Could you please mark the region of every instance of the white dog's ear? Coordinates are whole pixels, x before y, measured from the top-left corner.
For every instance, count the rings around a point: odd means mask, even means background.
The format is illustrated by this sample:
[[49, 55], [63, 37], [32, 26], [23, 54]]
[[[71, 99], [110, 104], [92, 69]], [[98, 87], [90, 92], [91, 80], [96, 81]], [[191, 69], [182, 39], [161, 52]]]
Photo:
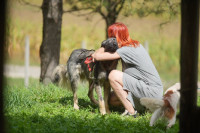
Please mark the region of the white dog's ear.
[[179, 91], [181, 87], [180, 83], [177, 83], [167, 89], [164, 94], [165, 94], [169, 91], [172, 90], [174, 92]]
[[179, 92], [181, 85], [180, 87], [180, 83], [177, 83], [175, 84], [166, 90], [165, 95], [166, 95], [171, 92], [172, 92], [174, 93], [170, 94], [170, 98], [169, 96], [164, 98], [166, 99], [175, 111], [177, 108], [178, 102], [179, 104], [180, 96], [180, 90]]

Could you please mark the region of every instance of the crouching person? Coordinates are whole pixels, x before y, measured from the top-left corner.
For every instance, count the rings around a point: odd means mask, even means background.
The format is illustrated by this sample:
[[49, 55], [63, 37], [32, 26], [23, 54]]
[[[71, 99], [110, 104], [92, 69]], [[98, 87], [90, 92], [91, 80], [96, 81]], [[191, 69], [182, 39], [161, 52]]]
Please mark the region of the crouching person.
[[111, 71], [108, 78], [113, 91], [110, 96], [110, 101], [108, 102], [112, 105], [117, 106], [123, 105], [127, 111], [124, 113], [127, 115], [135, 116], [137, 112], [136, 110], [140, 110], [143, 106], [139, 103], [140, 98], [145, 97], [150, 97], [155, 98], [162, 99], [163, 93], [163, 86], [161, 80], [157, 71], [149, 55], [141, 44], [137, 41], [130, 38], [127, 27], [122, 23], [116, 23], [108, 27], [108, 36], [116, 38], [119, 48], [116, 52], [112, 53], [104, 52], [103, 49], [98, 50], [92, 55], [93, 61], [97, 60], [98, 61], [111, 60], [120, 59], [122, 60], [123, 72], [116, 70]]

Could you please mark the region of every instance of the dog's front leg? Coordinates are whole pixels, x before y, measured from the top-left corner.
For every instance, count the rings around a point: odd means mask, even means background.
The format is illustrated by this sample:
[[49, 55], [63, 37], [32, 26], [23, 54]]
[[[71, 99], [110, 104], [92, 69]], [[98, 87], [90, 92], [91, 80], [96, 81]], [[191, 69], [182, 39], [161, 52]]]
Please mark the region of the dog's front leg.
[[106, 114], [105, 106], [104, 101], [102, 95], [102, 91], [100, 85], [96, 84], [95, 85], [95, 90], [98, 96], [99, 106], [100, 113], [103, 115]]
[[110, 114], [111, 112], [110, 113], [108, 102], [110, 94], [111, 88], [110, 89], [110, 84], [109, 83], [105, 83], [104, 86], [104, 97], [105, 105], [106, 113]]
[[73, 90], [73, 97], [74, 105], [74, 109], [79, 110], [78, 102], [77, 91], [75, 90]]

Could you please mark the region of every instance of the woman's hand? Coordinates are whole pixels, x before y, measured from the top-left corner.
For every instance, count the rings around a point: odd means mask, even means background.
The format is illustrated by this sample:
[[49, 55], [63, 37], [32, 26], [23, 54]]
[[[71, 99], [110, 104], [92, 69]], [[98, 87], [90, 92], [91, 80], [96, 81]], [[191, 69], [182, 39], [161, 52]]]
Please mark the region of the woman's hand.
[[106, 50], [102, 47], [100, 48], [94, 52], [91, 56], [93, 60], [93, 62], [95, 62], [98, 54], [104, 53], [104, 50]]
[[98, 61], [112, 60], [119, 59], [120, 58], [119, 54], [115, 52], [115, 53], [104, 52], [104, 48], [101, 48], [97, 50], [90, 56], [93, 58], [93, 62]]
[[92, 61], [95, 62], [95, 54], [94, 53], [90, 56], [92, 57]]

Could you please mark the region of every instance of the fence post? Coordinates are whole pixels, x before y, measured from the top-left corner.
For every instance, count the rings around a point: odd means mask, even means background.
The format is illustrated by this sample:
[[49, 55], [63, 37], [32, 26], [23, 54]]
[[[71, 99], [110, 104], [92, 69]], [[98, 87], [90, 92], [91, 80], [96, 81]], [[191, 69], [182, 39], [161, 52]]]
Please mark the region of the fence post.
[[25, 87], [28, 87], [29, 83], [29, 54], [30, 56], [29, 52], [30, 54], [29, 43], [29, 38], [30, 37], [26, 36], [25, 41], [25, 74], [24, 81]]
[[81, 47], [84, 49], [86, 49], [87, 45], [85, 40], [83, 40], [81, 44]]
[[144, 44], [144, 48], [145, 48], [148, 53], [149, 51], [149, 46], [148, 41], [145, 41]]

